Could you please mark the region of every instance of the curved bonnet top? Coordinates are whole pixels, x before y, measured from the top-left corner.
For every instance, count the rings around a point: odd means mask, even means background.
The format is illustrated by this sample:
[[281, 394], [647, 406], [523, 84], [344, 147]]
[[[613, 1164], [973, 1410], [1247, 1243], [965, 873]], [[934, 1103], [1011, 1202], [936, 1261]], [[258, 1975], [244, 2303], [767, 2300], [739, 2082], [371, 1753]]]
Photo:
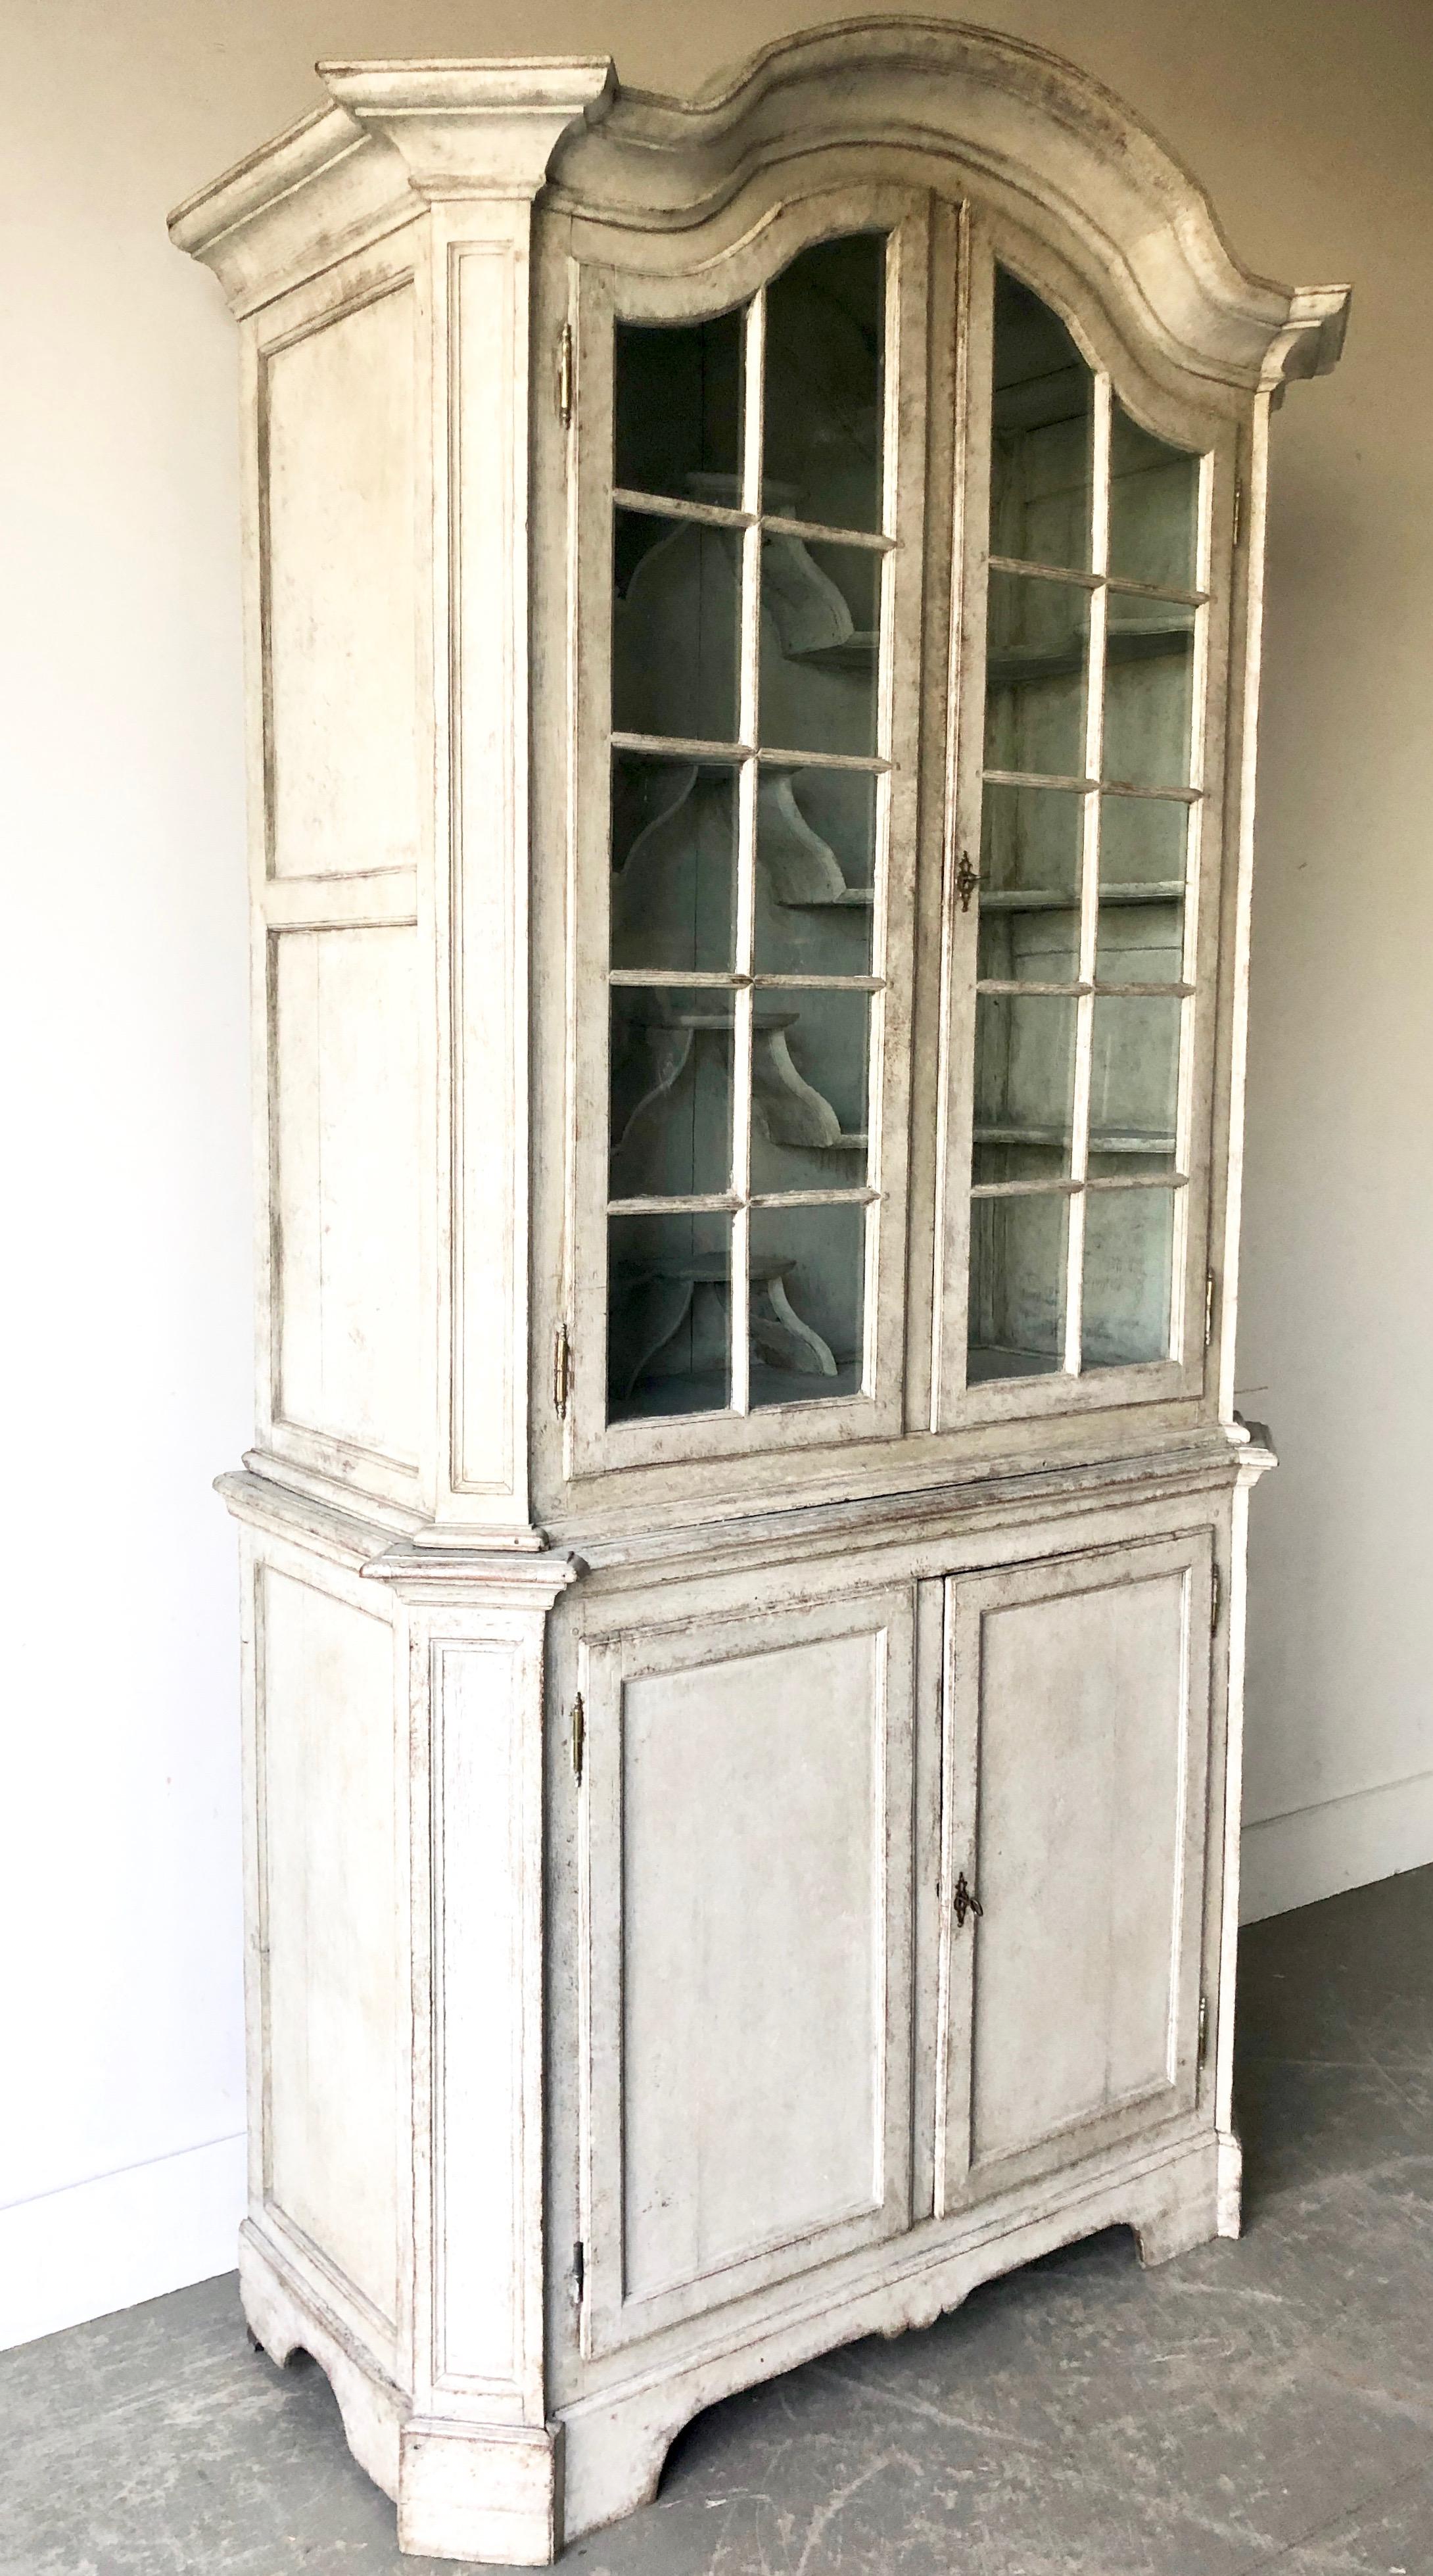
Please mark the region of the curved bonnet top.
[[1177, 362], [1203, 376], [1253, 386], [1326, 371], [1340, 354], [1349, 298], [1347, 287], [1293, 291], [1244, 271], [1229, 251], [1204, 190], [1164, 144], [1103, 86], [1057, 56], [993, 31], [940, 19], [887, 17], [846, 20], [766, 47], [733, 81], [710, 87], [690, 103], [618, 88], [604, 117], [564, 135], [548, 169], [556, 203], [575, 213], [638, 225], [688, 225], [714, 212], [755, 173], [819, 149], [876, 144], [902, 146], [944, 159], [959, 178], [994, 194], [1029, 227], [1086, 254], [1079, 264], [1119, 278], [1138, 306], [1140, 322]]
[[1349, 289], [1290, 290], [1244, 271], [1227, 247], [1204, 191], [1159, 139], [1098, 83], [1059, 58], [991, 30], [935, 19], [887, 17], [844, 21], [773, 43], [734, 81], [686, 102], [621, 88], [610, 65], [595, 60], [319, 66], [333, 103], [178, 210], [170, 223], [175, 242], [216, 266], [236, 303], [248, 308], [291, 280], [265, 271], [281, 230], [292, 258], [305, 195], [332, 257], [337, 195], [353, 210], [378, 198], [533, 193], [547, 179], [545, 202], [596, 221], [650, 229], [687, 228], [719, 210], [755, 175], [829, 147], [896, 146], [933, 158], [1110, 284], [1144, 333], [1192, 374], [1252, 389], [1327, 370], [1340, 354]]

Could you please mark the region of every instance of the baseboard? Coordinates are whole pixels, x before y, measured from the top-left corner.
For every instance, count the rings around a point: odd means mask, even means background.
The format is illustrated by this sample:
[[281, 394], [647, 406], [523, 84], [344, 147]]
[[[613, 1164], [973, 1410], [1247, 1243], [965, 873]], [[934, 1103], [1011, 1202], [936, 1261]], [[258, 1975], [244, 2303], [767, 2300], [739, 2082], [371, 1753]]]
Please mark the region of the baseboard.
[[1241, 1847], [1241, 1921], [1249, 1923], [1433, 1862], [1433, 1770], [1401, 1781], [1362, 1790], [1280, 1816], [1245, 1824]]
[[237, 2263], [238, 2233], [246, 2198], [246, 2147], [242, 2133], [71, 2186], [0, 2210], [0, 2349], [12, 2347], [231, 2270]]

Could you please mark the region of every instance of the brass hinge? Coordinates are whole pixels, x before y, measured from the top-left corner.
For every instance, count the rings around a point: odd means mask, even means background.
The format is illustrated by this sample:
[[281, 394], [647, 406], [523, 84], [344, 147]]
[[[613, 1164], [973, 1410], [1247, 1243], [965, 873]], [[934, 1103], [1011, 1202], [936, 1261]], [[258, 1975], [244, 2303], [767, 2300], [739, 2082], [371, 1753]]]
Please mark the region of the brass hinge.
[[553, 1349], [553, 1406], [558, 1419], [565, 1419], [569, 1402], [571, 1379], [571, 1351], [569, 1331], [565, 1322], [559, 1322], [555, 1329]]
[[1210, 1631], [1212, 1636], [1217, 1633], [1222, 1609], [1222, 1578], [1219, 1565], [1215, 1563], [1212, 1567], [1211, 1582], [1211, 1608]]
[[1208, 1351], [1213, 1341], [1216, 1291], [1216, 1279], [1214, 1270], [1210, 1268], [1206, 1275], [1206, 1288], [1204, 1326], [1204, 1347]]
[[1202, 1993], [1199, 2000], [1198, 2021], [1197, 2064], [1202, 2069], [1206, 2063], [1208, 2044], [1208, 1996]]
[[574, 2309], [580, 2309], [585, 2295], [585, 2250], [582, 2241], [574, 2243], [572, 2263], [568, 2278], [571, 2301]]
[[1243, 513], [1244, 491], [1242, 480], [1236, 479], [1234, 486], [1233, 509], [1232, 544], [1236, 549], [1241, 541]]
[[570, 1713], [570, 1749], [573, 1774], [578, 1783], [582, 1781], [585, 1749], [585, 1713], [583, 1697], [580, 1691], [574, 1698]]
[[560, 420], [564, 429], [571, 426], [574, 404], [574, 344], [571, 323], [564, 323], [559, 340], [557, 375], [557, 401]]

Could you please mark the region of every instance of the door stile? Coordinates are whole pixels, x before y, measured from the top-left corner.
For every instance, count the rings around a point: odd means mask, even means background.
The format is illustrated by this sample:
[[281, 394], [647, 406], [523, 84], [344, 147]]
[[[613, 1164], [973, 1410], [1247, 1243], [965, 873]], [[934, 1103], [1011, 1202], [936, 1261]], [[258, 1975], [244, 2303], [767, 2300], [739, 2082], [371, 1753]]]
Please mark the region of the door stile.
[[915, 819], [911, 1066], [906, 1263], [905, 1421], [910, 1432], [930, 1427], [937, 1366], [932, 1340], [939, 1330], [943, 1284], [939, 1221], [946, 1155], [944, 1067], [947, 1057], [943, 879], [953, 787], [954, 729], [950, 716], [959, 682], [958, 635], [968, 396], [969, 207], [938, 196], [932, 200], [929, 268], [922, 676], [918, 811]]
[[954, 1895], [963, 1877], [966, 1888], [978, 1888], [976, 1838], [977, 1822], [979, 1729], [979, 1644], [966, 1656], [958, 1652], [955, 1581], [948, 1580], [941, 1586], [941, 1748], [937, 2080], [934, 2197], [935, 2215], [945, 2216], [963, 2193], [971, 2165], [975, 1938], [975, 1919], [967, 1912], [963, 1923], [957, 1920]]
[[939, 1131], [934, 1234], [935, 1268], [929, 1424], [936, 1432], [952, 1427], [964, 1391], [969, 1267], [978, 908], [971, 906], [970, 870], [978, 874], [983, 793], [986, 635], [986, 565], [989, 543], [994, 277], [994, 256], [987, 228], [976, 211], [966, 208], [961, 255], [962, 389], [954, 553], [940, 941], [942, 980], [939, 1062]]

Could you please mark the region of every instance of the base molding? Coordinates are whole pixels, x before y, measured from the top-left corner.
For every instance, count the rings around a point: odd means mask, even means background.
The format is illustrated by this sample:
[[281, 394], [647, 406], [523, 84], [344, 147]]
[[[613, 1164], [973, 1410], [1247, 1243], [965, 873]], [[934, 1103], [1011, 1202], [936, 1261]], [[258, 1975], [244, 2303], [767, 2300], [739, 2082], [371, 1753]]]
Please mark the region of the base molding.
[[509, 2566], [546, 2566], [556, 2557], [562, 2538], [561, 2443], [556, 2427], [522, 2428], [410, 2418], [402, 2433], [398, 2507], [399, 2550], [420, 2557], [453, 2558]]
[[825, 2293], [769, 2322], [755, 2339], [680, 2369], [669, 2369], [580, 2399], [558, 2411], [564, 2435], [564, 2492], [561, 2536], [565, 2545], [654, 2499], [670, 2443], [687, 2422], [718, 2400], [871, 2333], [893, 2336], [959, 2307], [974, 2288], [1058, 2248], [1119, 2224], [1132, 2228], [1144, 2266], [1164, 2263], [1226, 2231], [1221, 2226], [1221, 2142], [1208, 2133], [1160, 2157], [1124, 2168], [996, 2233], [982, 2232], [977, 2242], [914, 2240], [904, 2261], [890, 2248], [891, 2271], [881, 2282], [843, 2300]]
[[241, 2230], [239, 2253], [240, 2294], [246, 2321], [259, 2344], [280, 2367], [300, 2351], [307, 2352], [324, 2373], [334, 2393], [350, 2450], [369, 2476], [389, 2497], [397, 2499], [400, 2482], [400, 2436], [412, 2402], [381, 2372], [337, 2317], [321, 2306], [310, 2289], [301, 2287], [249, 2220]]
[[793, 2287], [787, 2304], [723, 2347], [715, 2341], [686, 2364], [652, 2360], [640, 2374], [575, 2399], [542, 2426], [423, 2416], [250, 2220], [241, 2233], [240, 2280], [245, 2314], [256, 2340], [281, 2365], [299, 2350], [309, 2353], [331, 2382], [350, 2448], [361, 2466], [397, 2504], [399, 2548], [414, 2556], [511, 2567], [550, 2565], [565, 2545], [626, 2515], [655, 2496], [670, 2443], [687, 2422], [717, 2401], [873, 2332], [893, 2336], [955, 2309], [980, 2284], [1111, 2226], [1129, 2226], [1145, 2266], [1163, 2263], [1218, 2235], [1238, 2233], [1238, 2140], [1209, 2130], [1102, 2158], [1081, 2187], [1051, 2197], [1047, 2187], [1025, 2185], [1005, 2224], [987, 2207], [967, 2211], [963, 2235], [945, 2221], [929, 2222], [885, 2249], [883, 2275], [842, 2288], [817, 2275]]

